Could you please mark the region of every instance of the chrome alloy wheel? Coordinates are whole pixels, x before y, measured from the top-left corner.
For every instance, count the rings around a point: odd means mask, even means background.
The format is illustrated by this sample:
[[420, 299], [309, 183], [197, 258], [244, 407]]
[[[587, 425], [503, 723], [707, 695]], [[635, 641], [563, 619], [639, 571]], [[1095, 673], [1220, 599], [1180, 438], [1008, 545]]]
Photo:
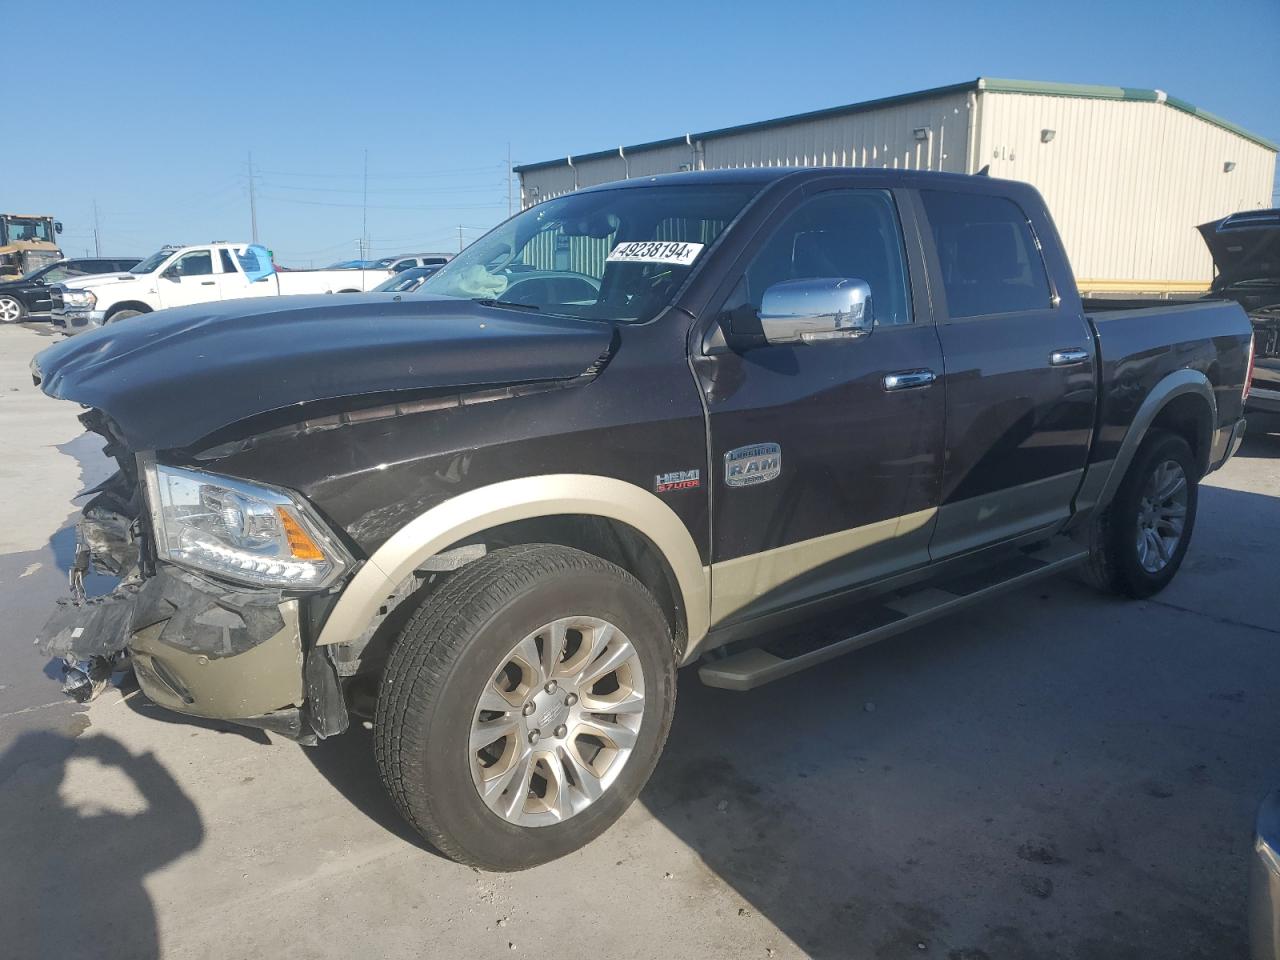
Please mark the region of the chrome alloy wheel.
[[19, 302], [15, 298], [8, 296], [0, 296], [0, 323], [11, 323], [16, 322], [22, 317], [22, 308]]
[[645, 689], [641, 661], [633, 644], [615, 625], [594, 617], [578, 616], [559, 619], [532, 632], [511, 649], [479, 697], [473, 720], [469, 746], [471, 772], [476, 788], [489, 808], [509, 823], [530, 827], [558, 824], [585, 810], [609, 788], [629, 760], [643, 720]]
[[1149, 477], [1139, 500], [1136, 535], [1139, 564], [1147, 573], [1157, 574], [1167, 566], [1176, 551], [1183, 536], [1187, 507], [1187, 478], [1182, 466], [1172, 460], [1166, 460], [1155, 467]]

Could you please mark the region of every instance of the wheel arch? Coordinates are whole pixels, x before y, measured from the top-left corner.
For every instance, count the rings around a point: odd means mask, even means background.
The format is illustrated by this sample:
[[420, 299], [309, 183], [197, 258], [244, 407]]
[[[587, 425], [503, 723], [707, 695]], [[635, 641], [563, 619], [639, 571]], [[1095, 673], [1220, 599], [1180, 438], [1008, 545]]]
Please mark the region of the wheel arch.
[[708, 577], [695, 543], [684, 524], [670, 507], [647, 490], [625, 481], [593, 475], [558, 474], [503, 481], [458, 495], [413, 519], [376, 550], [343, 591], [321, 630], [317, 643], [323, 645], [354, 641], [374, 620], [387, 597], [431, 557], [460, 544], [493, 539], [502, 546], [510, 542], [550, 542], [585, 550], [624, 567], [648, 586], [671, 618], [680, 651], [696, 645], [710, 626]]
[[153, 312], [153, 307], [146, 303], [141, 301], [123, 301], [112, 305], [108, 312], [104, 315], [104, 322], [109, 320], [115, 315], [123, 310], [135, 310], [142, 314]]
[[1138, 409], [1111, 468], [1107, 482], [1098, 501], [1099, 507], [1106, 507], [1113, 499], [1141, 444], [1153, 429], [1165, 429], [1184, 437], [1191, 447], [1202, 476], [1208, 471], [1213, 431], [1217, 418], [1216, 400], [1211, 383], [1204, 373], [1191, 369], [1182, 369], [1167, 375], [1154, 386]]

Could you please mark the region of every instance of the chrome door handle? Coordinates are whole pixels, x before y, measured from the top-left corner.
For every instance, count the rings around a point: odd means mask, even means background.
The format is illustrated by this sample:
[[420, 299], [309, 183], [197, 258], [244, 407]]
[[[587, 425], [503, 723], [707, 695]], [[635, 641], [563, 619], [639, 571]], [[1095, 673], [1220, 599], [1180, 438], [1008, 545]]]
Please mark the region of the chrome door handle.
[[894, 391], [927, 386], [935, 382], [936, 376], [932, 370], [924, 369], [903, 371], [885, 375], [882, 382], [885, 391]]
[[1049, 362], [1053, 366], [1068, 366], [1082, 363], [1088, 360], [1090, 355], [1087, 351], [1079, 348], [1064, 348], [1052, 351]]

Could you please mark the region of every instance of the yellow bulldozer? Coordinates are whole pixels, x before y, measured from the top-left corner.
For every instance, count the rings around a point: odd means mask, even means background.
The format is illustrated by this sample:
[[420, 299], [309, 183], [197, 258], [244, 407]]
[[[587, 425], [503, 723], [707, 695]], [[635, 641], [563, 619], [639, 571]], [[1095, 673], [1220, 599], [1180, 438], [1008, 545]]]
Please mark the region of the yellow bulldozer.
[[63, 258], [63, 254], [57, 243], [56, 236], [62, 232], [62, 223], [49, 216], [1, 213], [0, 218], [0, 280], [12, 280]]

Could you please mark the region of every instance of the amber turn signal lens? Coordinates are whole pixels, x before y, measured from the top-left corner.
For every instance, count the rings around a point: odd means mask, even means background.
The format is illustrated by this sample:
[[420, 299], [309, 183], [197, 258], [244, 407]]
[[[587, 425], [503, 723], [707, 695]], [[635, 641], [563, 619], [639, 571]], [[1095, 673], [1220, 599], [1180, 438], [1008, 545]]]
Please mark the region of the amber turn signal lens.
[[279, 517], [289, 546], [294, 559], [310, 561], [320, 561], [324, 559], [324, 554], [314, 541], [288, 511], [282, 507], [276, 507], [277, 513]]

